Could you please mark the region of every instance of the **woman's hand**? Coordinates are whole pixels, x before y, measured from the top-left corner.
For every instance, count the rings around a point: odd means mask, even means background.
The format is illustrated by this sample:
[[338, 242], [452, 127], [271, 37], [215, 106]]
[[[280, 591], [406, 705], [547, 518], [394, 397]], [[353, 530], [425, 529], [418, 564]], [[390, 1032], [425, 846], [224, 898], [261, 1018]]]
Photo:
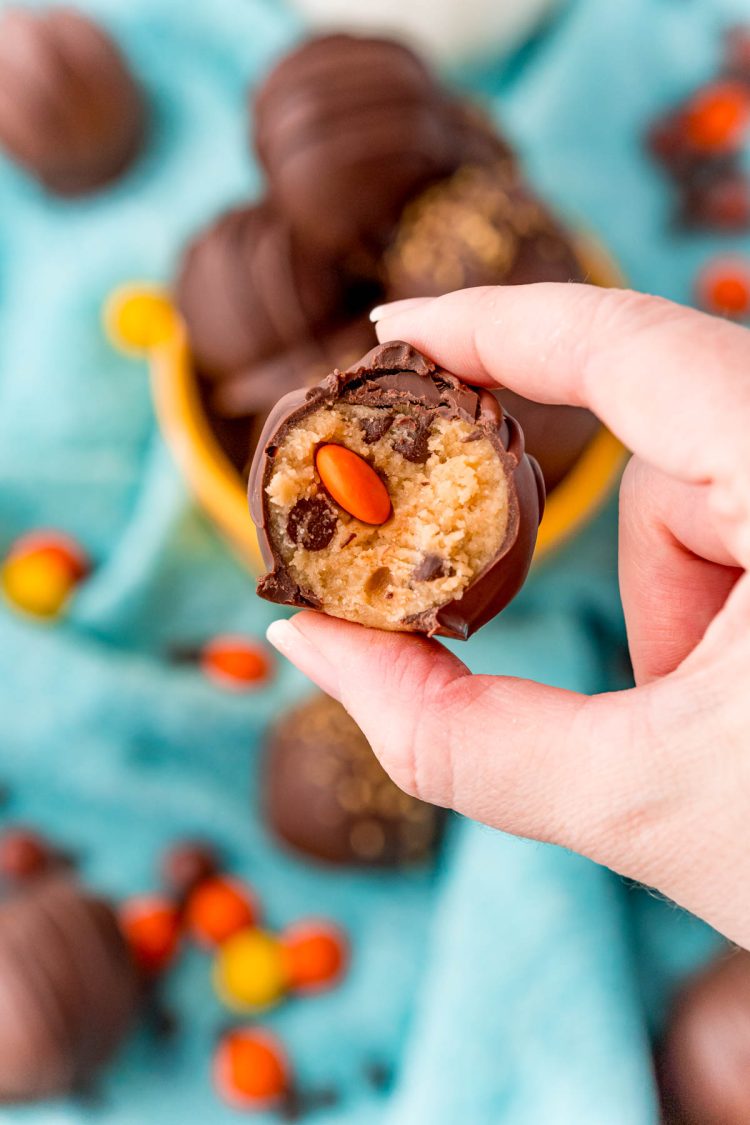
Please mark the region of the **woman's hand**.
[[633, 452], [620, 492], [620, 584], [637, 687], [591, 698], [528, 681], [470, 674], [461, 661], [436, 642], [412, 635], [375, 632], [308, 611], [270, 626], [269, 640], [323, 689], [343, 702], [398, 785], [411, 793], [509, 832], [562, 844], [658, 889], [750, 948], [750, 580], [744, 572], [750, 561], [750, 332], [659, 299], [581, 285], [541, 285], [467, 290], [434, 299], [404, 302], [376, 310], [379, 338], [408, 340], [450, 370], [479, 385], [503, 385], [540, 402], [588, 406]]

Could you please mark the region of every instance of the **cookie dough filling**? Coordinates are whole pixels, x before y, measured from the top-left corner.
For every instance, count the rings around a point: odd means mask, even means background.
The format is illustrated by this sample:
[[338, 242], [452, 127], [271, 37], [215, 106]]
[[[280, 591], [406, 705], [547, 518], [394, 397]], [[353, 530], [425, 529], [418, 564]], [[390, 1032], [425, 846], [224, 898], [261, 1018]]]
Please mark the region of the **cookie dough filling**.
[[[430, 415], [405, 405], [395, 409], [338, 403], [318, 409], [288, 431], [276, 451], [273, 470], [266, 486], [272, 535], [290, 576], [325, 612], [370, 626], [393, 630], [409, 629], [410, 620], [460, 595], [497, 554], [506, 536], [509, 517], [507, 477], [495, 447], [467, 420]], [[328, 467], [319, 454], [331, 447], [351, 453], [364, 465], [364, 496], [351, 487], [346, 473], [356, 472], [356, 460], [346, 459], [343, 482], [330, 480]], [[383, 522], [372, 524], [358, 505], [386, 494], [391, 508]]]

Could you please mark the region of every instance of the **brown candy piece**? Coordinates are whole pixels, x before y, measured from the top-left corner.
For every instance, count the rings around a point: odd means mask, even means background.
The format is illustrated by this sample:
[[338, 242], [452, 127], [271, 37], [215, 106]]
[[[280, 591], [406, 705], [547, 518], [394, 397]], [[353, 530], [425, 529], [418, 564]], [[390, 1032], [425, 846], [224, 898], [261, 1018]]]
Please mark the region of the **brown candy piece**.
[[266, 821], [275, 835], [304, 855], [331, 863], [376, 866], [393, 866], [426, 860], [436, 845], [442, 812], [401, 792], [386, 775], [360, 729], [340, 704], [325, 695], [317, 695], [283, 715], [270, 732], [265, 752], [264, 809]]
[[146, 116], [143, 96], [119, 49], [108, 34], [90, 18], [71, 8], [30, 9], [7, 8], [0, 17], [0, 147], [52, 192], [70, 197], [98, 189], [121, 175], [139, 153], [144, 137]]
[[170, 847], [163, 857], [161, 865], [162, 879], [167, 889], [181, 901], [200, 883], [216, 874], [220, 870], [221, 860], [217, 849], [211, 844], [202, 840], [185, 840], [177, 842]]

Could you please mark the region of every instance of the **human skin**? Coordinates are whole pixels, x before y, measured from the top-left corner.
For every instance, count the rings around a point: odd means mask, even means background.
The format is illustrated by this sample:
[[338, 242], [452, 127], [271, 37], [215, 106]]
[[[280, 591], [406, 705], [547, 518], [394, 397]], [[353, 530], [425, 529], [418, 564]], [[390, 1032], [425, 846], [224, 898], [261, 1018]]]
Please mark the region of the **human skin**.
[[455, 655], [425, 637], [374, 631], [309, 611], [270, 625], [269, 641], [324, 690], [340, 700], [361, 727], [393, 781], [414, 795], [515, 834], [566, 846], [662, 892], [744, 947], [750, 947], [750, 669], [750, 406], [750, 331], [657, 298], [587, 286], [542, 284], [466, 290], [433, 299], [404, 302], [374, 310], [379, 339], [404, 339], [474, 384], [507, 387], [536, 401], [589, 407], [633, 452], [620, 488], [619, 578], [636, 687], [590, 697], [524, 680], [472, 674]]

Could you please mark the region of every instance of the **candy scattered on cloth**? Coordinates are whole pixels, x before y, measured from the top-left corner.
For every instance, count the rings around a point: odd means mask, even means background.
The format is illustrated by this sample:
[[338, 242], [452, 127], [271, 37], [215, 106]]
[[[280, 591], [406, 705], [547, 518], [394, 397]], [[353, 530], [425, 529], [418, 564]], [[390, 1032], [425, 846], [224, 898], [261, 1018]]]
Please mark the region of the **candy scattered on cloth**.
[[[352, 969], [337, 989], [277, 1007], [263, 1017], [310, 1088], [335, 1086], [340, 1100], [315, 1111], [321, 1125], [500, 1123], [504, 1125], [651, 1125], [657, 1114], [649, 1045], [681, 977], [717, 947], [716, 935], [671, 907], [570, 855], [454, 820], [439, 865], [376, 872], [308, 865], [278, 848], [259, 821], [260, 750], [266, 729], [309, 689], [286, 665], [258, 693], [219, 692], [193, 665], [164, 659], [179, 639], [237, 633], [258, 638], [277, 611], [253, 599], [250, 580], [192, 505], [156, 431], [145, 370], [112, 347], [98, 320], [105, 296], [126, 279], [169, 280], [183, 245], [210, 217], [258, 192], [261, 178], [247, 156], [245, 94], [301, 30], [280, 5], [234, 0], [189, 8], [170, 0], [92, 0], [89, 6], [121, 43], [153, 109], [154, 127], [142, 157], [112, 189], [74, 206], [50, 199], [14, 166], [0, 165], [0, 494], [3, 558], [17, 538], [35, 528], [63, 527], [97, 563], [59, 620], [45, 630], [5, 606], [0, 609], [0, 697], [3, 719], [3, 777], [13, 795], [3, 821], [34, 825], [80, 858], [87, 881], [121, 901], [152, 886], [154, 856], [185, 835], [217, 841], [235, 877], [252, 886], [282, 929], [304, 915], [336, 918], [357, 949]], [[718, 71], [722, 31], [748, 14], [744, 0], [687, 5], [667, 0], [632, 0], [627, 6], [572, 0], [552, 30], [510, 68], [463, 76], [497, 105], [540, 190], [570, 219], [591, 227], [605, 242], [634, 286], [688, 302], [700, 267], [727, 250], [750, 253], [746, 238], [676, 233], [668, 224], [673, 202], [662, 174], [641, 152], [647, 124]], [[610, 514], [534, 574], [517, 603], [461, 651], [476, 671], [531, 675], [577, 690], [598, 691], [626, 682], [616, 654], [623, 639], [614, 578], [614, 522]], [[217, 1101], [209, 1072], [217, 1025], [228, 1013], [214, 994], [204, 955], [191, 947], [165, 976], [165, 994], [181, 1021], [171, 1054], [161, 1055], [142, 1031], [102, 1079], [102, 1103], [93, 1111], [76, 1102], [4, 1110], [7, 1125], [130, 1125], [135, 1121], [232, 1123], [237, 1113]], [[373, 1082], [365, 1074], [366, 1059], [390, 1080]]]

